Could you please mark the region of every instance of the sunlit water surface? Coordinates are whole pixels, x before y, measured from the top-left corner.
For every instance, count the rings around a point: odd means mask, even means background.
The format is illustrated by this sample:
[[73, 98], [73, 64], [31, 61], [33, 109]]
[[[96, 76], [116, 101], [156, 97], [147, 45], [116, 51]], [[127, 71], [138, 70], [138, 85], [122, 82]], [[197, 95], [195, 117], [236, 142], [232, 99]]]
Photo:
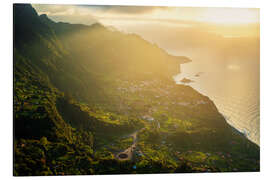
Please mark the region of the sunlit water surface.
[[188, 84], [189, 85], [204, 95], [208, 96], [212, 100], [213, 100], [219, 111], [226, 119], [228, 123], [243, 133], [252, 141], [259, 145], [260, 145], [260, 114], [259, 73], [259, 62], [255, 60], [236, 61], [232, 60], [222, 64], [200, 63], [193, 62], [184, 64], [181, 65], [181, 73], [174, 77], [175, 81], [180, 85], [183, 78], [187, 78], [194, 81]]

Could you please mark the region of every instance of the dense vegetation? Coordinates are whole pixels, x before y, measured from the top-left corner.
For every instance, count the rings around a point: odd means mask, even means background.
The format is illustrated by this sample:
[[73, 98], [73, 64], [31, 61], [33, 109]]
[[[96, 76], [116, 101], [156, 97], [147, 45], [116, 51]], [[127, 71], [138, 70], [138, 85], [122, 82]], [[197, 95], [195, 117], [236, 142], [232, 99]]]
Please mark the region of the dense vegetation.
[[[207, 97], [200, 94], [189, 86], [177, 85], [173, 82], [171, 76], [179, 71], [179, 64], [189, 62], [188, 58], [168, 55], [165, 51], [134, 34], [124, 34], [120, 32], [110, 30], [98, 23], [88, 26], [53, 22], [45, 15], [39, 16], [31, 6], [26, 4], [14, 4], [14, 175], [49, 175], [147, 173], [194, 172], [231, 171], [259, 171], [259, 147], [250, 141], [243, 135], [228, 125], [211, 100]], [[137, 131], [136, 147], [133, 152], [133, 157], [125, 162], [116, 157], [118, 153], [130, 147], [135, 140], [129, 135]]]

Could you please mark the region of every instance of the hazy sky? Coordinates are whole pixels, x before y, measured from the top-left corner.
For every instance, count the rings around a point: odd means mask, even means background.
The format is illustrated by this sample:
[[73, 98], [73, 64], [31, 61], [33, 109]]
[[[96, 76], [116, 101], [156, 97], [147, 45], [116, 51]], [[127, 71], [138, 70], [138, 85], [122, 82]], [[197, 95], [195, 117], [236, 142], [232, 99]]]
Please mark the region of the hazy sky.
[[[145, 39], [156, 44], [171, 54], [188, 56], [194, 60], [209, 61], [212, 59], [217, 63], [217, 59], [226, 61], [228, 59], [252, 59], [259, 60], [260, 29], [259, 16], [259, 9], [235, 8], [209, 8], [187, 7], [162, 7], [140, 6], [100, 6], [66, 5], [34, 5], [33, 6], [39, 14], [47, 14], [49, 18], [55, 21], [60, 21], [73, 23], [90, 24], [96, 22], [100, 22], [106, 26], [112, 26], [124, 32], [131, 33], [137, 33]], [[206, 58], [200, 58], [204, 53]]]
[[[249, 35], [258, 36], [259, 9], [233, 8], [217, 8], [175, 7], [162, 7], [140, 6], [100, 6], [66, 5], [33, 5], [33, 6], [39, 14], [47, 14], [52, 19], [56, 21], [61, 21], [73, 23], [91, 24], [94, 22], [98, 21], [106, 25], [111, 25], [123, 30], [128, 30], [128, 26], [136, 24], [138, 26], [150, 23], [161, 23], [168, 25], [179, 27], [187, 27], [202, 26], [204, 27], [208, 26], [208, 31], [213, 31], [225, 35]], [[241, 26], [241, 30], [237, 30]]]

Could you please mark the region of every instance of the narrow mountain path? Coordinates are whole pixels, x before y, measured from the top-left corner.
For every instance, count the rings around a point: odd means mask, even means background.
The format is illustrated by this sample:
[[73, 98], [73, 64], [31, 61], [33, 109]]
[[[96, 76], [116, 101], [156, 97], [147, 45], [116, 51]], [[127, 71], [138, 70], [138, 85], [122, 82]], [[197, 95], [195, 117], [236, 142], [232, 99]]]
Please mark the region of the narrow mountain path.
[[133, 152], [136, 148], [137, 142], [137, 134], [144, 129], [146, 128], [142, 128], [142, 129], [136, 131], [130, 135], [128, 136], [133, 138], [133, 142], [131, 146], [126, 149], [122, 151], [117, 154], [116, 155], [116, 159], [123, 161], [128, 160], [132, 160], [133, 158]]

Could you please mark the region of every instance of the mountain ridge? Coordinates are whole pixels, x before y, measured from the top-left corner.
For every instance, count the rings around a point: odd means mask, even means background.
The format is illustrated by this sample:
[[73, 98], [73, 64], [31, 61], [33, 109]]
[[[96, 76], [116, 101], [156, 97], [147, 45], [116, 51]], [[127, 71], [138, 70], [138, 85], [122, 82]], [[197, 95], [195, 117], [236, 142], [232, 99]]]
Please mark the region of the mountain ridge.
[[[14, 175], [40, 175], [113, 174], [179, 172], [236, 171], [259, 171], [259, 147], [240, 134], [235, 133], [218, 111], [213, 102], [207, 97], [202, 95], [189, 86], [176, 85], [170, 76], [179, 71], [179, 62], [160, 48], [144, 40], [137, 35], [126, 35], [119, 32], [112, 32], [103, 26], [96, 25], [92, 26], [76, 25], [64, 23], [55, 23], [43, 15], [39, 16], [29, 4], [14, 4], [14, 132]], [[130, 138], [126, 135], [144, 127], [144, 131], [139, 134], [137, 156], [131, 161], [120, 161], [114, 156], [129, 146]], [[228, 156], [228, 161], [221, 156]]]

